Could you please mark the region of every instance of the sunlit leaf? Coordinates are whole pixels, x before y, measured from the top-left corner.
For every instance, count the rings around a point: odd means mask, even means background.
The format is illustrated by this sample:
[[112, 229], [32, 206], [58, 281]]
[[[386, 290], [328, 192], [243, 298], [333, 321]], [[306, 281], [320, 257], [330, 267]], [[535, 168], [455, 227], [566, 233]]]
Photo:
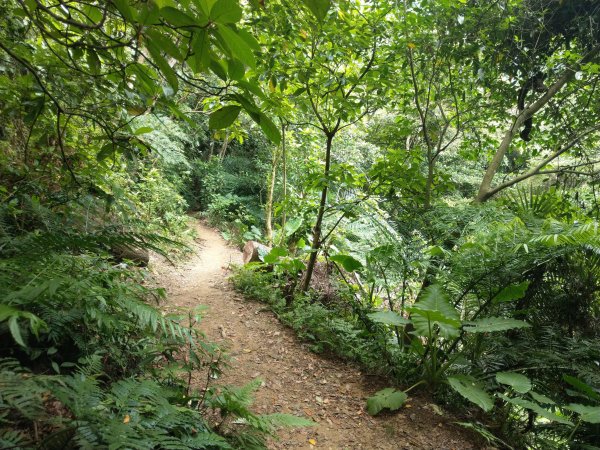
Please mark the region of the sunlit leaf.
[[340, 254], [336, 255], [330, 256], [330, 260], [339, 264], [343, 267], [345, 271], [352, 272], [360, 269], [363, 267], [362, 263], [353, 257], [349, 255], [343, 255]]

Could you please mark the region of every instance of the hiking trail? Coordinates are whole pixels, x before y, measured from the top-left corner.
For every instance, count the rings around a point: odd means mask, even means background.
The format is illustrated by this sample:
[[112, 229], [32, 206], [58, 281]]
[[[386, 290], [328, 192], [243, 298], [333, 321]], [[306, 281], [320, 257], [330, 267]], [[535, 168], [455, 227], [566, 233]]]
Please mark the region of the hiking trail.
[[366, 397], [387, 386], [376, 377], [369, 376], [352, 364], [314, 354], [295, 335], [293, 331], [281, 324], [266, 305], [244, 298], [234, 290], [227, 280], [229, 265], [242, 263], [241, 252], [228, 246], [219, 233], [195, 219], [191, 219], [198, 236], [192, 257], [174, 267], [159, 257], [154, 257], [151, 266], [159, 284], [167, 289], [168, 298], [163, 309], [186, 308], [193, 309], [200, 305], [208, 307], [199, 326], [208, 338], [226, 349], [230, 357], [229, 366], [220, 378], [212, 382], [217, 385], [243, 385], [258, 377], [264, 382], [256, 394], [252, 409], [259, 413], [289, 413], [306, 417], [318, 424], [312, 427], [280, 430], [278, 440], [270, 439], [269, 449], [322, 449], [341, 450], [410, 449], [461, 450], [478, 448], [468, 434], [452, 423], [454, 418], [424, 398], [411, 396], [401, 411], [371, 417], [365, 412]]

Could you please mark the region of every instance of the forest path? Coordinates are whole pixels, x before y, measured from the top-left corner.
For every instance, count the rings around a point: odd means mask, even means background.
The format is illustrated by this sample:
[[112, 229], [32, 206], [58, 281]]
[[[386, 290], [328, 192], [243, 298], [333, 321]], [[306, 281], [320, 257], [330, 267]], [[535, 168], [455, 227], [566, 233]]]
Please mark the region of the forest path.
[[260, 413], [284, 412], [307, 417], [318, 424], [313, 427], [280, 430], [280, 440], [270, 440], [270, 449], [387, 449], [451, 449], [460, 450], [477, 448], [467, 436], [452, 423], [452, 418], [433, 405], [419, 398], [411, 398], [398, 413], [371, 417], [364, 411], [365, 399], [384, 386], [375, 378], [368, 376], [352, 365], [314, 354], [262, 304], [245, 299], [230, 286], [227, 277], [229, 264], [242, 264], [241, 252], [228, 246], [219, 233], [192, 218], [198, 237], [194, 255], [183, 263], [175, 267], [155, 258], [151, 263], [159, 283], [167, 289], [169, 299], [164, 309], [187, 308], [191, 310], [200, 305], [208, 306], [200, 326], [209, 339], [226, 348], [230, 357], [229, 366], [215, 383], [221, 385], [231, 384], [241, 386], [258, 377], [265, 382], [255, 395], [254, 411]]

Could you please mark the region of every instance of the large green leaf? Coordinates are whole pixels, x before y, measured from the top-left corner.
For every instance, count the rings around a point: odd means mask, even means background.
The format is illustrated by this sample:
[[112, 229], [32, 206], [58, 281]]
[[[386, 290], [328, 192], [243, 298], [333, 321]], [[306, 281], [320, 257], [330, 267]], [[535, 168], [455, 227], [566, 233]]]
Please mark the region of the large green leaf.
[[197, 26], [204, 26], [208, 23], [206, 19], [197, 21], [197, 20], [178, 9], [173, 7], [168, 6], [161, 9], [160, 14], [165, 21], [176, 27]]
[[155, 45], [153, 41], [146, 41], [146, 46], [154, 62], [157, 66], [162, 74], [164, 75], [174, 92], [177, 92], [179, 84], [177, 74], [167, 61], [161, 54], [160, 49]]
[[343, 267], [345, 271], [352, 272], [358, 270], [363, 267], [362, 263], [350, 255], [345, 255], [340, 254], [336, 255], [330, 256], [330, 260], [339, 264]]
[[419, 301], [412, 307], [408, 309], [412, 315], [412, 320], [415, 327], [415, 331], [418, 335], [428, 337], [431, 331], [437, 326], [442, 337], [447, 338], [455, 337], [459, 334], [460, 324], [459, 315], [455, 308], [451, 305], [446, 296], [439, 285], [431, 285], [425, 289]]
[[520, 320], [508, 318], [494, 317], [489, 317], [487, 318], [465, 322], [464, 326], [464, 330], [471, 333], [484, 332], [494, 332], [531, 327], [528, 323]]
[[395, 312], [391, 311], [376, 311], [378, 312], [369, 313], [368, 317], [375, 322], [387, 325], [398, 326], [402, 326], [406, 325], [411, 322], [411, 321], [403, 317], [399, 314]]
[[252, 119], [260, 126], [262, 130], [269, 139], [276, 145], [280, 143], [281, 139], [281, 135], [279, 129], [264, 113], [260, 112], [253, 112], [252, 110], [248, 110], [247, 106], [253, 106], [251, 105], [246, 105], [247, 102], [242, 103]]
[[548, 397], [542, 394], [540, 394], [534, 391], [530, 391], [529, 394], [535, 401], [541, 404], [552, 405], [556, 404], [556, 402]]
[[211, 9], [209, 17], [211, 21], [221, 24], [225, 24], [236, 23], [240, 21], [242, 17], [242, 10], [239, 4], [238, 0], [217, 0]]
[[253, 51], [247, 43], [233, 29], [226, 25], [218, 24], [217, 29], [218, 34], [224, 41], [232, 55], [251, 68], [256, 68], [256, 63]]
[[207, 29], [202, 29], [194, 33], [192, 40], [193, 53], [191, 57], [188, 61], [188, 63], [194, 72], [197, 73], [204, 72], [210, 65], [210, 37]]
[[331, 6], [331, 0], [302, 0], [303, 3], [310, 9], [313, 14], [319, 21], [323, 21], [326, 16], [328, 11]]
[[584, 394], [593, 400], [600, 401], [600, 394], [596, 391], [590, 386], [577, 378], [569, 375], [563, 375], [563, 379], [572, 386], [580, 392]]
[[375, 415], [385, 408], [389, 409], [392, 411], [399, 409], [406, 401], [408, 397], [406, 393], [402, 391], [398, 391], [393, 388], [386, 388], [379, 391], [367, 399], [367, 412], [371, 415]]
[[545, 418], [551, 421], [568, 425], [574, 425], [571, 421], [565, 418], [543, 408], [538, 404], [528, 400], [519, 397], [511, 398], [507, 396], [501, 394], [500, 397], [509, 403], [520, 407], [526, 409], [533, 411], [540, 416]]
[[493, 407], [493, 399], [477, 382], [473, 377], [460, 375], [456, 375], [454, 376], [448, 377], [448, 381], [451, 387], [464, 397], [479, 406], [485, 411], [490, 411]]
[[503, 384], [508, 385], [512, 387], [514, 391], [521, 393], [526, 393], [530, 391], [532, 387], [532, 384], [529, 378], [524, 375], [512, 372], [501, 372], [496, 374], [496, 378], [497, 382]]
[[133, 11], [129, 5], [129, 0], [112, 0], [112, 2], [121, 14], [126, 20], [130, 22], [134, 22], [134, 16]]
[[183, 57], [179, 49], [172, 40], [171, 38], [166, 36], [155, 30], [147, 27], [144, 31], [145, 35], [159, 48], [170, 56], [178, 61], [183, 61]]
[[578, 404], [570, 403], [566, 408], [579, 414], [580, 420], [590, 423], [596, 424], [600, 423], [600, 406], [589, 406]]
[[279, 258], [283, 257], [288, 256], [289, 252], [285, 247], [275, 247], [269, 251], [263, 258], [263, 261], [268, 264], [273, 264], [277, 262]]
[[209, 117], [209, 128], [214, 129], [221, 129], [229, 127], [236, 119], [241, 111], [241, 107], [236, 105], [230, 105], [222, 108], [212, 113]]
[[520, 299], [524, 296], [527, 289], [529, 285], [529, 281], [524, 281], [524, 282], [517, 284], [510, 285], [503, 289], [495, 296], [493, 300], [498, 303], [511, 301]]

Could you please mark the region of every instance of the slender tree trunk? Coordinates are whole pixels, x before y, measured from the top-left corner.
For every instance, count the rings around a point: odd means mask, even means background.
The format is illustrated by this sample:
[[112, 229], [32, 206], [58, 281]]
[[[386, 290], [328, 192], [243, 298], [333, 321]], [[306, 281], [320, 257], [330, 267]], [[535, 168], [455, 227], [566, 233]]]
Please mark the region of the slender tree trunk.
[[286, 237], [285, 234], [286, 219], [287, 199], [287, 165], [286, 142], [286, 137], [285, 132], [286, 128], [285, 123], [281, 119], [282, 149], [282, 188], [283, 192], [282, 197], [282, 204], [281, 229], [282, 231], [280, 241], [281, 246], [284, 242]]
[[428, 170], [425, 188], [424, 208], [428, 210], [431, 206], [432, 191], [434, 174], [434, 165], [435, 163], [431, 155], [432, 151], [428, 148], [427, 156], [428, 162]]
[[507, 152], [515, 134], [518, 129], [524, 122], [524, 118], [521, 116], [515, 120], [509, 130], [505, 134], [503, 139], [499, 147], [486, 171], [483, 178], [477, 195], [475, 199], [475, 203], [481, 203], [487, 200], [490, 196], [491, 184], [495, 175], [499, 169], [506, 152]]
[[272, 246], [273, 240], [273, 225], [272, 221], [273, 211], [273, 201], [277, 172], [277, 168], [279, 161], [280, 154], [277, 148], [273, 148], [273, 152], [271, 170], [267, 188], [267, 196], [265, 204], [265, 220], [266, 236], [268, 244]]
[[325, 182], [321, 193], [321, 197], [316, 222], [313, 231], [313, 235], [311, 252], [304, 278], [302, 284], [302, 292], [307, 292], [310, 286], [310, 283], [316, 262], [318, 254], [322, 244], [321, 239], [322, 227], [322, 223], [325, 210], [329, 183], [329, 177], [331, 158], [331, 153], [332, 143], [335, 133], [327, 133], [325, 166], [324, 174]]
[[219, 155], [219, 159], [222, 161], [223, 160], [226, 153], [226, 151], [228, 147], [230, 132], [228, 131], [227, 130], [224, 141], [221, 148]]

